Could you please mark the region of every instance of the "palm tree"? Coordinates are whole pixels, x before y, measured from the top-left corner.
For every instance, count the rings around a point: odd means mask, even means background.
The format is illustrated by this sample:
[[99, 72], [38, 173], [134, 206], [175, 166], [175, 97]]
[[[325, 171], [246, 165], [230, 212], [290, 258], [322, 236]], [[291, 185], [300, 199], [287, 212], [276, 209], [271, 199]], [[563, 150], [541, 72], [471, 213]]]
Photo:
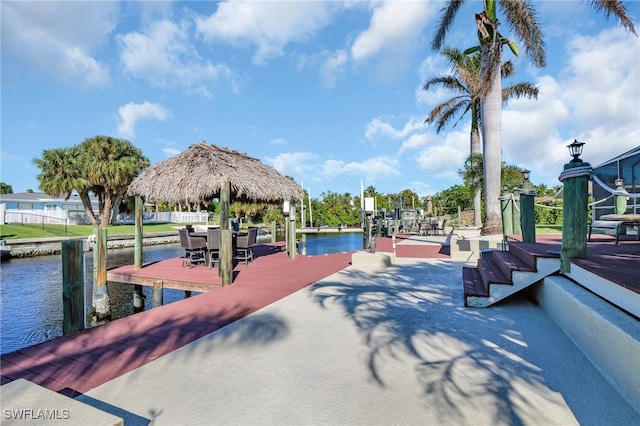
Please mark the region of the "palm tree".
[[138, 148], [134, 147], [130, 142], [105, 136], [97, 136], [85, 140], [80, 145], [69, 148], [58, 148], [44, 151], [41, 159], [35, 158], [34, 162], [42, 171], [38, 176], [40, 187], [44, 192], [52, 196], [64, 196], [67, 200], [75, 189], [78, 193], [89, 219], [94, 226], [98, 226], [98, 221], [93, 211], [89, 195], [91, 191], [99, 200], [99, 217], [101, 226], [109, 226], [112, 212], [112, 206], [119, 204], [126, 191], [129, 184], [149, 163]]
[[[470, 110], [471, 114], [470, 149], [470, 155], [468, 159], [472, 175], [471, 184], [474, 195], [474, 226], [482, 226], [481, 211], [481, 192], [482, 180], [478, 178], [482, 167], [477, 163], [482, 160], [479, 128], [480, 118], [480, 87], [481, 59], [479, 51], [467, 56], [456, 48], [445, 48], [441, 53], [448, 58], [449, 62], [454, 65], [454, 75], [437, 77], [428, 80], [422, 88], [428, 90], [435, 85], [442, 85], [447, 89], [459, 94], [436, 106], [430, 113], [425, 122], [431, 124], [437, 122], [436, 132], [438, 133], [457, 116], [458, 118], [453, 125], [454, 127]], [[506, 103], [509, 99], [524, 97], [537, 99], [538, 89], [529, 82], [520, 82], [502, 90], [502, 102]], [[515, 75], [515, 70], [510, 60], [501, 66], [502, 77], [506, 78]]]
[[87, 216], [91, 222], [95, 226], [97, 223], [91, 204], [89, 196], [89, 191], [92, 186], [89, 180], [83, 176], [82, 169], [81, 153], [79, 147], [72, 147], [70, 148], [59, 148], [43, 151], [42, 159], [34, 158], [34, 164], [40, 168], [41, 172], [37, 177], [40, 183], [39, 188], [52, 197], [64, 196], [65, 200], [69, 198], [74, 190], [77, 191], [85, 209]]
[[[534, 65], [541, 68], [546, 65], [546, 55], [544, 42], [532, 2], [525, 0], [483, 0], [484, 10], [474, 16], [480, 42], [480, 47], [466, 51], [469, 53], [477, 49], [481, 52], [482, 58], [480, 88], [480, 109], [483, 151], [486, 217], [483, 234], [499, 233], [501, 229], [501, 222], [499, 197], [500, 192], [501, 148], [501, 73], [498, 71], [501, 63], [502, 45], [507, 44], [515, 55], [519, 53], [513, 42], [503, 37], [498, 31], [497, 6], [499, 4], [509, 26], [516, 34], [524, 46], [528, 57]], [[435, 51], [440, 49], [457, 13], [466, 0], [450, 0], [443, 9], [439, 24], [432, 41], [432, 47]], [[613, 13], [625, 28], [635, 34], [635, 29], [622, 0], [591, 0], [591, 5], [599, 11], [603, 10], [607, 18]]]
[[84, 164], [85, 173], [92, 185], [92, 190], [99, 200], [100, 204], [100, 225], [107, 226], [111, 221], [112, 206], [119, 205], [130, 183], [143, 169], [149, 165], [149, 160], [142, 155], [141, 150], [135, 147], [128, 141], [107, 136], [97, 136], [86, 139], [80, 144], [81, 158]]

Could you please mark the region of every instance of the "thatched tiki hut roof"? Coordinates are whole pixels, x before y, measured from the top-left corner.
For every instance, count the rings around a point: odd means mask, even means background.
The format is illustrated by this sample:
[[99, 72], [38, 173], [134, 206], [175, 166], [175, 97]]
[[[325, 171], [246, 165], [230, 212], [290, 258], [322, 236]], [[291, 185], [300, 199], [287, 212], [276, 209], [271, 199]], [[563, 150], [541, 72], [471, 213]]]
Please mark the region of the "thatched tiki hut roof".
[[[162, 201], [175, 202], [199, 202], [219, 198], [221, 207], [220, 224], [220, 265], [219, 272], [222, 278], [223, 285], [231, 284], [233, 267], [232, 236], [228, 221], [229, 203], [235, 201], [278, 203], [303, 199], [304, 195], [302, 188], [292, 180], [283, 176], [273, 168], [245, 154], [208, 144], [202, 141], [189, 147], [186, 151], [149, 167], [133, 180], [128, 189], [128, 195], [141, 197], [150, 202]], [[143, 204], [136, 202], [136, 227], [140, 229], [136, 236], [141, 235], [141, 223], [142, 212], [138, 213], [138, 205]], [[135, 263], [141, 265], [142, 249], [140, 243], [139, 256], [140, 261]]]
[[202, 142], [192, 145], [182, 153], [153, 165], [143, 171], [129, 186], [127, 194], [141, 196], [150, 202], [160, 201], [177, 202], [193, 202], [208, 201], [219, 196], [223, 184], [229, 182], [231, 186], [230, 196], [232, 201], [247, 201], [279, 203], [283, 201], [301, 200], [304, 196], [302, 188], [292, 180], [283, 176], [276, 170], [245, 154]]

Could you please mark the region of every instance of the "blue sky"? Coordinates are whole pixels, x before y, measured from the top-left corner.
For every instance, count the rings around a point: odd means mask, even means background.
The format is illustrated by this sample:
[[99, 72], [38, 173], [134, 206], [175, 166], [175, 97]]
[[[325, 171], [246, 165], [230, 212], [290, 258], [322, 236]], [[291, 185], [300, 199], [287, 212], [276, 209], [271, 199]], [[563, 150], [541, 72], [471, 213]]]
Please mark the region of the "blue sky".
[[[450, 67], [429, 47], [443, 2], [429, 1], [309, 1], [143, 2], [51, 1], [2, 1], [1, 181], [11, 184], [15, 193], [38, 188], [38, 169], [31, 161], [47, 149], [73, 146], [97, 134], [128, 139], [154, 164], [180, 152], [201, 140], [247, 153], [303, 184], [315, 199], [323, 192], [359, 194], [361, 181], [386, 194], [411, 189], [423, 197], [462, 182], [457, 173], [469, 152], [469, 117], [438, 134], [423, 122], [433, 107], [452, 95], [441, 91], [426, 92], [420, 89], [428, 78], [450, 74]], [[533, 68], [524, 55], [515, 59], [507, 48], [503, 56], [516, 64], [516, 77], [506, 82], [527, 81], [539, 86], [539, 100], [514, 100], [504, 107], [502, 130], [503, 161], [530, 170], [533, 183], [553, 186], [569, 157], [566, 145], [575, 139], [586, 142], [583, 159], [597, 165], [640, 144], [640, 39], [624, 30], [613, 17], [607, 20], [583, 1], [536, 1], [548, 55], [546, 69]], [[477, 43], [473, 14], [482, 10], [480, 2], [470, 1], [461, 9], [445, 45], [464, 49]], [[639, 33], [640, 2], [626, 3]], [[506, 24], [500, 32], [518, 42]]]

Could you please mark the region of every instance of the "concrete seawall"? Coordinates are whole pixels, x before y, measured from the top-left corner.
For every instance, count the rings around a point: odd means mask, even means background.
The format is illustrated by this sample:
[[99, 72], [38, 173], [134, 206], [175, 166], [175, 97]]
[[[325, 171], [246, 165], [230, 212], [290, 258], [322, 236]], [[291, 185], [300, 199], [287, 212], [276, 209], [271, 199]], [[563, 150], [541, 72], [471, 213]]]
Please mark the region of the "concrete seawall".
[[[2, 258], [19, 258], [61, 254], [62, 241], [73, 240], [82, 240], [88, 243], [87, 238], [77, 237], [55, 237], [51, 238], [19, 239], [6, 241], [6, 245], [1, 247], [3, 251]], [[148, 233], [143, 236], [143, 246], [179, 243], [179, 237], [177, 232], [170, 231], [168, 232]], [[126, 248], [135, 246], [135, 239], [134, 235], [113, 235], [107, 237], [107, 248]], [[91, 245], [89, 243], [86, 250], [90, 250]]]

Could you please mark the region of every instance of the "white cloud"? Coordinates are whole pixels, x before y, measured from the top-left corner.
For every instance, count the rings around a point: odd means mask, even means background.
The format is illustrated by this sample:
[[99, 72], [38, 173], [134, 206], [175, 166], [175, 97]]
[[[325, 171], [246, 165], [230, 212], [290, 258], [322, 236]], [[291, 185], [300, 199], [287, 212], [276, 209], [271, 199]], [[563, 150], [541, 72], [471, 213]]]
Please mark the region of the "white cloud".
[[513, 100], [504, 108], [502, 137], [503, 157], [505, 162], [532, 170], [532, 181], [554, 185], [560, 184], [557, 178], [569, 157], [566, 145], [576, 139], [587, 143], [583, 157], [595, 166], [638, 145], [640, 138], [640, 76], [637, 64], [640, 63], [640, 40], [621, 29], [606, 30], [594, 37], [578, 37], [569, 40], [567, 65], [563, 74], [557, 80], [547, 75], [542, 76], [535, 82], [540, 91], [538, 100]]
[[613, 127], [633, 125], [637, 127], [640, 86], [640, 39], [619, 28], [604, 31], [595, 37], [576, 37], [569, 44], [569, 50], [573, 53], [568, 62], [567, 70], [570, 74], [564, 84], [563, 97], [572, 105], [572, 113], [581, 121], [587, 122], [592, 125]]
[[399, 150], [399, 154], [401, 154], [408, 150], [415, 150], [429, 144], [435, 140], [435, 136], [430, 133], [417, 133], [410, 136], [403, 142]]
[[279, 172], [284, 175], [288, 175], [296, 177], [304, 176], [315, 168], [315, 166], [317, 159], [317, 155], [309, 152], [293, 152], [279, 154], [275, 157], [266, 157], [265, 162], [275, 168]]
[[353, 176], [364, 177], [367, 182], [374, 182], [382, 180], [387, 177], [400, 175], [398, 168], [398, 161], [390, 157], [382, 156], [380, 157], [372, 158], [359, 162], [347, 162], [340, 160], [328, 160], [324, 162], [321, 174], [326, 179], [330, 179], [345, 175]]
[[172, 115], [161, 105], [145, 102], [142, 104], [129, 103], [119, 108], [118, 112], [121, 122], [117, 129], [124, 137], [131, 138], [135, 138], [135, 126], [138, 121], [142, 119], [155, 119], [160, 121], [164, 121]]
[[365, 133], [365, 137], [370, 140], [376, 137], [385, 137], [395, 139], [401, 139], [406, 137], [417, 130], [426, 128], [422, 118], [415, 117], [411, 117], [402, 129], [397, 129], [387, 122], [380, 118], [375, 118], [368, 123]]
[[86, 87], [107, 85], [109, 78], [109, 68], [93, 57], [91, 53], [100, 48], [116, 25], [119, 7], [116, 2], [1, 2], [2, 24], [3, 73], [7, 73], [12, 79], [21, 80], [22, 69], [48, 77], [52, 76], [69, 84], [79, 84]]
[[347, 62], [347, 53], [345, 49], [340, 49], [329, 55], [328, 56], [325, 62], [321, 67], [319, 72], [322, 80], [325, 87], [332, 88], [336, 86], [337, 77], [342, 71]]
[[358, 35], [351, 48], [351, 55], [356, 60], [362, 60], [375, 55], [384, 50], [395, 50], [415, 43], [423, 27], [427, 24], [429, 16], [434, 8], [427, 2], [409, 2], [387, 1], [375, 7], [370, 23], [369, 28]]
[[416, 159], [418, 167], [423, 170], [433, 173], [436, 177], [454, 179], [458, 179], [457, 171], [463, 168], [465, 159], [469, 156], [470, 150], [469, 133], [461, 131], [452, 131], [447, 133], [444, 140], [439, 144], [433, 143], [418, 153]]
[[202, 95], [208, 97], [212, 96], [209, 87], [210, 83], [222, 77], [229, 79], [234, 93], [238, 90], [238, 83], [230, 69], [224, 65], [216, 65], [200, 57], [197, 50], [190, 40], [189, 25], [185, 22], [177, 24], [167, 20], [160, 20], [151, 24], [142, 32], [132, 32], [118, 37], [121, 51], [120, 61], [125, 72], [137, 78], [145, 79], [151, 84], [158, 87], [175, 86], [189, 88]]
[[178, 150], [178, 149], [166, 147], [162, 149], [163, 153], [165, 154], [167, 158], [172, 157], [181, 153], [183, 151]]
[[196, 19], [196, 27], [198, 32], [208, 40], [221, 40], [231, 42], [235, 44], [248, 44], [253, 45], [257, 48], [252, 60], [256, 64], [263, 64], [270, 58], [282, 55], [284, 47], [289, 43], [303, 42], [329, 23], [332, 12], [340, 4], [331, 2], [307, 2], [303, 1], [287, 2], [259, 2], [239, 0], [219, 3], [216, 12], [209, 17]]
[[277, 138], [270, 141], [269, 142], [270, 144], [275, 145], [285, 145], [287, 144], [287, 140], [284, 138]]

